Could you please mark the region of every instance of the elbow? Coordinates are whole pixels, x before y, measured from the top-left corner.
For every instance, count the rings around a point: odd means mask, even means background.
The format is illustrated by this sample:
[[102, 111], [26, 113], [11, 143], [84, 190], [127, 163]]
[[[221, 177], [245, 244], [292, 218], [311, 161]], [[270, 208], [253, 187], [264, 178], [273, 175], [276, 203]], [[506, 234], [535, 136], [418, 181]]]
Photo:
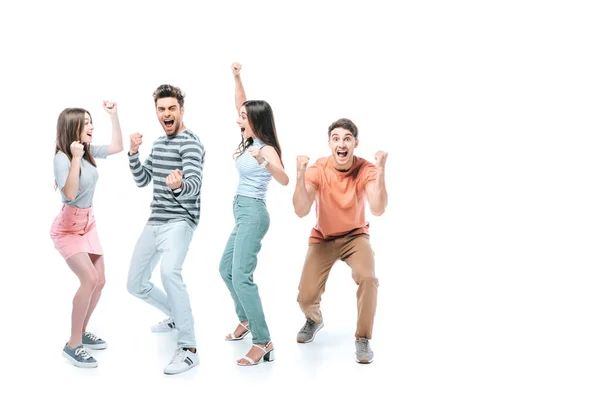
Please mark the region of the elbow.
[[308, 211], [306, 210], [300, 209], [296, 207], [294, 207], [295, 214], [300, 218], [301, 218], [305, 217], [308, 213]]
[[385, 208], [381, 207], [383, 208], [377, 209], [371, 209], [371, 214], [375, 216], [380, 216], [384, 214], [385, 210]]
[[289, 183], [289, 178], [286, 174], [283, 178], [283, 179], [280, 180], [280, 184], [284, 186], [287, 186]]

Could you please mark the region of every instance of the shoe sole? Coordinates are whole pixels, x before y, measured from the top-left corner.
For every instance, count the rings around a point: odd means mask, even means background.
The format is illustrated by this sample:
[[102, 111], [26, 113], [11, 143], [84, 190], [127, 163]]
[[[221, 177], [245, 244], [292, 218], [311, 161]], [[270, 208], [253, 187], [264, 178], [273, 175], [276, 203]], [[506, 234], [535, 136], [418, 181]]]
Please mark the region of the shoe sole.
[[373, 359], [370, 360], [366, 359], [358, 359], [357, 357], [356, 361], [357, 363], [362, 364], [369, 364], [373, 362]]
[[191, 365], [189, 368], [180, 371], [168, 372], [164, 370], [163, 371], [165, 375], [176, 375], [181, 373], [186, 372], [199, 365], [197, 364], [199, 363]]
[[170, 332], [176, 330], [176, 328], [168, 329], [157, 329], [151, 328], [151, 332], [156, 333], [163, 333]]
[[256, 362], [247, 364], [245, 363], [241, 363], [237, 362], [238, 367], [239, 366], [255, 366], [260, 364], [264, 362], [275, 362], [274, 349], [273, 349], [268, 352]]
[[324, 327], [324, 323], [323, 323], [316, 329], [311, 339], [303, 341], [298, 339], [297, 340], [298, 343], [309, 343], [313, 341], [314, 341], [315, 338], [317, 333]]
[[225, 341], [236, 341], [243, 340], [250, 332], [251, 331], [246, 331], [238, 337], [234, 338], [225, 338]]
[[106, 343], [104, 344], [83, 344], [84, 347], [93, 350], [103, 350], [107, 348], [108, 347]]
[[237, 363], [238, 366], [254, 366], [258, 365], [262, 363], [272, 362], [276, 361], [273, 359], [271, 360], [265, 360], [257, 362], [252, 364], [252, 363], [247, 364]]
[[75, 360], [73, 358], [63, 351], [62, 355], [71, 364], [77, 367], [84, 368], [93, 368], [97, 367], [97, 362], [93, 363], [82, 363]]

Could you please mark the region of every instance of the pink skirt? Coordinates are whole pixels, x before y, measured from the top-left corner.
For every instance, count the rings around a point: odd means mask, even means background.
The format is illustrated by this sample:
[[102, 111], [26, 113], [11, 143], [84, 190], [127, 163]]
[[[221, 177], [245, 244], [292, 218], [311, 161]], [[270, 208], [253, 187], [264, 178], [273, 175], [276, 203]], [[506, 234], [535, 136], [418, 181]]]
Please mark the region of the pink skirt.
[[54, 221], [51, 228], [50, 235], [56, 248], [65, 260], [78, 253], [86, 253], [102, 255], [103, 253], [99, 238], [96, 229], [96, 224], [93, 211], [93, 207], [82, 209], [67, 205], [63, 205], [63, 208]]

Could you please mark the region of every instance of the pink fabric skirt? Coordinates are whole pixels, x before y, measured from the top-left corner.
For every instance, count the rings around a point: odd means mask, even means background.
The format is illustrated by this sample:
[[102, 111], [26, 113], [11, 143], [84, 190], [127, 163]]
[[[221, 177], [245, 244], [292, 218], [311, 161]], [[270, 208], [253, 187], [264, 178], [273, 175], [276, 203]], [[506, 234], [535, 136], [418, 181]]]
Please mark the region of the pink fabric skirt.
[[50, 235], [56, 248], [65, 260], [78, 253], [86, 253], [102, 255], [103, 253], [99, 238], [96, 229], [96, 224], [94, 216], [93, 207], [82, 209], [67, 205], [63, 205], [62, 210], [55, 219], [50, 230]]

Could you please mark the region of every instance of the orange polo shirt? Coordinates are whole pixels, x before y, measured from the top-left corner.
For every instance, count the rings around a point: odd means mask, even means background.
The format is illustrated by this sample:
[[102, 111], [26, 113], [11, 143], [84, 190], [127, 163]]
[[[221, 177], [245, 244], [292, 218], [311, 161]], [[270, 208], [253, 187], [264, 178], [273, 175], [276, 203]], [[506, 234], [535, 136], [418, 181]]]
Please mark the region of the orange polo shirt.
[[309, 243], [317, 243], [332, 239], [352, 233], [353, 234], [368, 233], [369, 224], [365, 220], [366, 190], [367, 184], [376, 180], [377, 169], [375, 165], [364, 159], [354, 156], [354, 161], [351, 168], [344, 172], [336, 170], [333, 163], [333, 155], [319, 159], [305, 171], [305, 182], [315, 187], [317, 192], [315, 197], [317, 222], [310, 235]]

